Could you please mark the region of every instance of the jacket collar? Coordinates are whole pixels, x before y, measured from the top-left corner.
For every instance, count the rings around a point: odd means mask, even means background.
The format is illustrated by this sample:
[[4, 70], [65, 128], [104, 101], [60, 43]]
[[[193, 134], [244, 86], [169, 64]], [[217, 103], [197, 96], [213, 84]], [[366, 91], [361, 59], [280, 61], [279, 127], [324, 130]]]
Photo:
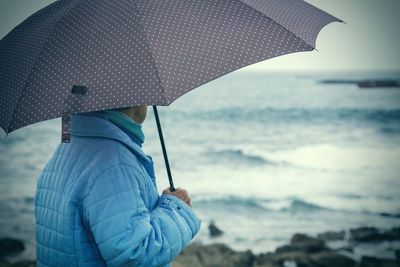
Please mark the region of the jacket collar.
[[127, 147], [131, 152], [135, 154], [142, 163], [146, 165], [153, 163], [151, 158], [144, 153], [140, 146], [133, 141], [124, 131], [117, 126], [111, 122], [103, 118], [98, 116], [94, 116], [90, 114], [75, 114], [71, 116], [71, 136], [88, 137], [94, 137], [110, 139], [117, 141], [121, 143]]
[[101, 117], [109, 121], [110, 121], [123, 131], [136, 143], [141, 147], [144, 141], [145, 137], [143, 133], [142, 126], [142, 125], [136, 122], [131, 118], [122, 112], [114, 110], [104, 110], [102, 111], [90, 112], [90, 114], [96, 115]]

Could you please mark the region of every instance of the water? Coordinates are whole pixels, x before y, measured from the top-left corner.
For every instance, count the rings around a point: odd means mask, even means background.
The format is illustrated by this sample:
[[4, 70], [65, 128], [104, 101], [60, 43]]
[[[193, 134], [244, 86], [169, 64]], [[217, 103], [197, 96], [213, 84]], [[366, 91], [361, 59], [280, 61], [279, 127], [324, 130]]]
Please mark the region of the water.
[[[270, 251], [287, 242], [293, 233], [300, 232], [314, 235], [327, 230], [345, 230], [353, 227], [372, 226], [387, 229], [400, 224], [400, 89], [362, 90], [351, 84], [322, 84], [317, 81], [325, 79], [400, 78], [400, 73], [246, 73], [234, 72], [192, 91], [174, 102], [169, 108], [160, 108], [160, 114], [176, 186], [188, 189], [192, 196], [194, 208], [203, 221], [203, 227], [196, 240], [204, 243], [225, 242], [235, 249], [251, 249], [255, 252]], [[29, 246], [21, 257], [34, 257], [34, 228], [33, 199], [37, 178], [44, 165], [51, 156], [60, 139], [60, 121], [56, 119], [24, 128], [12, 133], [0, 142], [0, 236], [12, 236], [23, 239]], [[155, 159], [160, 193], [168, 185], [153, 115], [151, 110], [143, 127], [147, 138], [143, 149]], [[212, 218], [226, 234], [214, 240], [208, 237], [207, 225]]]

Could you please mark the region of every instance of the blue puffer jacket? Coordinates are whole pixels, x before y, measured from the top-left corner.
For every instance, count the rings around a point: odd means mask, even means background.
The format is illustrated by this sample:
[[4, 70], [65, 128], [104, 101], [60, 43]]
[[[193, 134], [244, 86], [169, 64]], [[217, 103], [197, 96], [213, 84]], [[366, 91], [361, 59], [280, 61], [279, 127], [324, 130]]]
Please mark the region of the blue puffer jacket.
[[167, 266], [182, 250], [199, 231], [200, 221], [186, 203], [171, 195], [158, 195], [154, 173], [153, 162], [131, 138], [118, 127], [106, 119], [81, 114], [72, 116], [71, 144], [60, 144], [51, 159], [47, 164], [39, 178], [35, 199], [37, 262], [38, 266]]

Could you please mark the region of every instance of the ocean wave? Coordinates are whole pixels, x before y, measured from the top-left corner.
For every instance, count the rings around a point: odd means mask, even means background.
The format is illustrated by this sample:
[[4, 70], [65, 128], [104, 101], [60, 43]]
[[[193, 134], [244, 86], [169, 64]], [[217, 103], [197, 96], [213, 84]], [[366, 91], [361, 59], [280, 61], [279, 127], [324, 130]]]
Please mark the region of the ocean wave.
[[212, 151], [208, 151], [203, 153], [203, 157], [210, 159], [210, 161], [215, 163], [221, 162], [225, 163], [228, 162], [232, 164], [238, 165], [238, 164], [258, 166], [261, 165], [283, 165], [287, 163], [283, 162], [272, 161], [258, 155], [252, 155], [244, 152], [240, 149], [223, 149], [225, 150]]
[[243, 206], [241, 207], [260, 209], [266, 209], [260, 204], [259, 200], [251, 198], [243, 198], [235, 196], [229, 196], [225, 197], [209, 198], [202, 199], [198, 199], [195, 201], [197, 206], [212, 206], [216, 207], [220, 206], [224, 207], [225, 206], [234, 206], [238, 207]]
[[190, 111], [192, 112], [181, 111], [175, 116], [180, 116], [194, 118], [202, 120], [229, 121], [239, 121], [276, 122], [286, 123], [289, 122], [307, 122], [318, 123], [327, 122], [331, 123], [334, 120], [352, 120], [370, 122], [375, 122], [384, 124], [400, 122], [400, 109], [384, 109], [362, 108], [269, 108], [253, 109], [235, 107], [204, 111]]
[[198, 198], [194, 198], [197, 207], [207, 209], [222, 210], [224, 211], [228, 210], [232, 212], [238, 211], [241, 212], [243, 211], [252, 213], [257, 212], [278, 212], [296, 214], [302, 213], [302, 214], [318, 212], [334, 212], [354, 214], [355, 213], [382, 217], [395, 218], [400, 218], [400, 213], [395, 211], [389, 212], [384, 212], [376, 210], [353, 209], [338, 207], [325, 206], [302, 199], [301, 198], [293, 197], [278, 199], [254, 198], [249, 197], [227, 196], [216, 196], [218, 197]]
[[383, 217], [396, 218], [400, 218], [400, 214], [392, 213], [381, 213], [379, 214]]
[[311, 203], [297, 198], [277, 199], [246, 198], [234, 196], [228, 196], [226, 197], [219, 197], [215, 198], [199, 199], [195, 201], [197, 206], [201, 207], [214, 208], [232, 209], [233, 207], [238, 208], [243, 208], [250, 211], [259, 210], [274, 212], [309, 212], [316, 211], [331, 210], [328, 208], [322, 207], [316, 204]]
[[380, 131], [384, 134], [399, 134], [400, 132], [400, 127], [393, 125], [391, 126], [384, 126], [380, 128]]
[[225, 149], [227, 150], [213, 151], [209, 151], [204, 153], [208, 158], [212, 159], [213, 162], [218, 161], [228, 161], [235, 164], [240, 163], [245, 163], [255, 165], [262, 165], [268, 163], [268, 160], [267, 160], [260, 156], [252, 155], [244, 153], [242, 150], [238, 149], [237, 150], [233, 149]]

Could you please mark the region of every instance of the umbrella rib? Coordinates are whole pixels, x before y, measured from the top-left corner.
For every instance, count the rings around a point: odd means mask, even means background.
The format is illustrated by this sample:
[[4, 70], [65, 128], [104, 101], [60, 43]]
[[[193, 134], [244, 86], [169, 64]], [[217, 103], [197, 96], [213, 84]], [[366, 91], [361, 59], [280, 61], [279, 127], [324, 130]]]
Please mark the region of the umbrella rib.
[[137, 12], [139, 23], [143, 31], [144, 37], [144, 39], [149, 49], [149, 53], [152, 60], [154, 64], [153, 64], [156, 71], [157, 77], [158, 80], [164, 93], [164, 104], [167, 105], [168, 105], [167, 95], [166, 92], [165, 87], [160, 76], [159, 70], [157, 66], [156, 62], [152, 53], [152, 50], [149, 42], [147, 36], [145, 29], [143, 26], [141, 18], [139, 9], [136, 4], [135, 1], [132, 1], [132, 3]]
[[306, 41], [304, 40], [295, 33], [294, 33], [284, 26], [276, 21], [272, 18], [266, 15], [262, 12], [253, 7], [246, 3], [239, 0], [237, 1], [251, 8], [257, 12], [261, 14], [262, 14], [262, 16], [270, 20], [287, 31], [291, 34], [295, 36], [297, 38], [303, 41], [308, 46], [312, 48], [313, 51], [315, 48], [314, 46], [310, 44]]
[[[44, 49], [53, 35], [59, 23], [64, 20], [67, 15], [65, 15], [60, 18], [55, 24], [53, 30], [44, 43], [36, 57], [35, 61], [27, 79], [26, 80], [25, 84], [21, 91], [20, 95], [16, 104], [13, 110], [10, 122], [9, 123], [7, 129], [7, 133], [10, 133], [11, 125], [12, 127], [16, 111], [24, 95], [24, 93], [30, 80], [32, 76], [33, 71], [37, 65], [38, 61], [38, 59], [43, 52]], [[75, 5], [70, 8], [67, 13], [71, 12], [71, 10], [78, 6], [80, 4], [83, 2], [77, 1]]]

